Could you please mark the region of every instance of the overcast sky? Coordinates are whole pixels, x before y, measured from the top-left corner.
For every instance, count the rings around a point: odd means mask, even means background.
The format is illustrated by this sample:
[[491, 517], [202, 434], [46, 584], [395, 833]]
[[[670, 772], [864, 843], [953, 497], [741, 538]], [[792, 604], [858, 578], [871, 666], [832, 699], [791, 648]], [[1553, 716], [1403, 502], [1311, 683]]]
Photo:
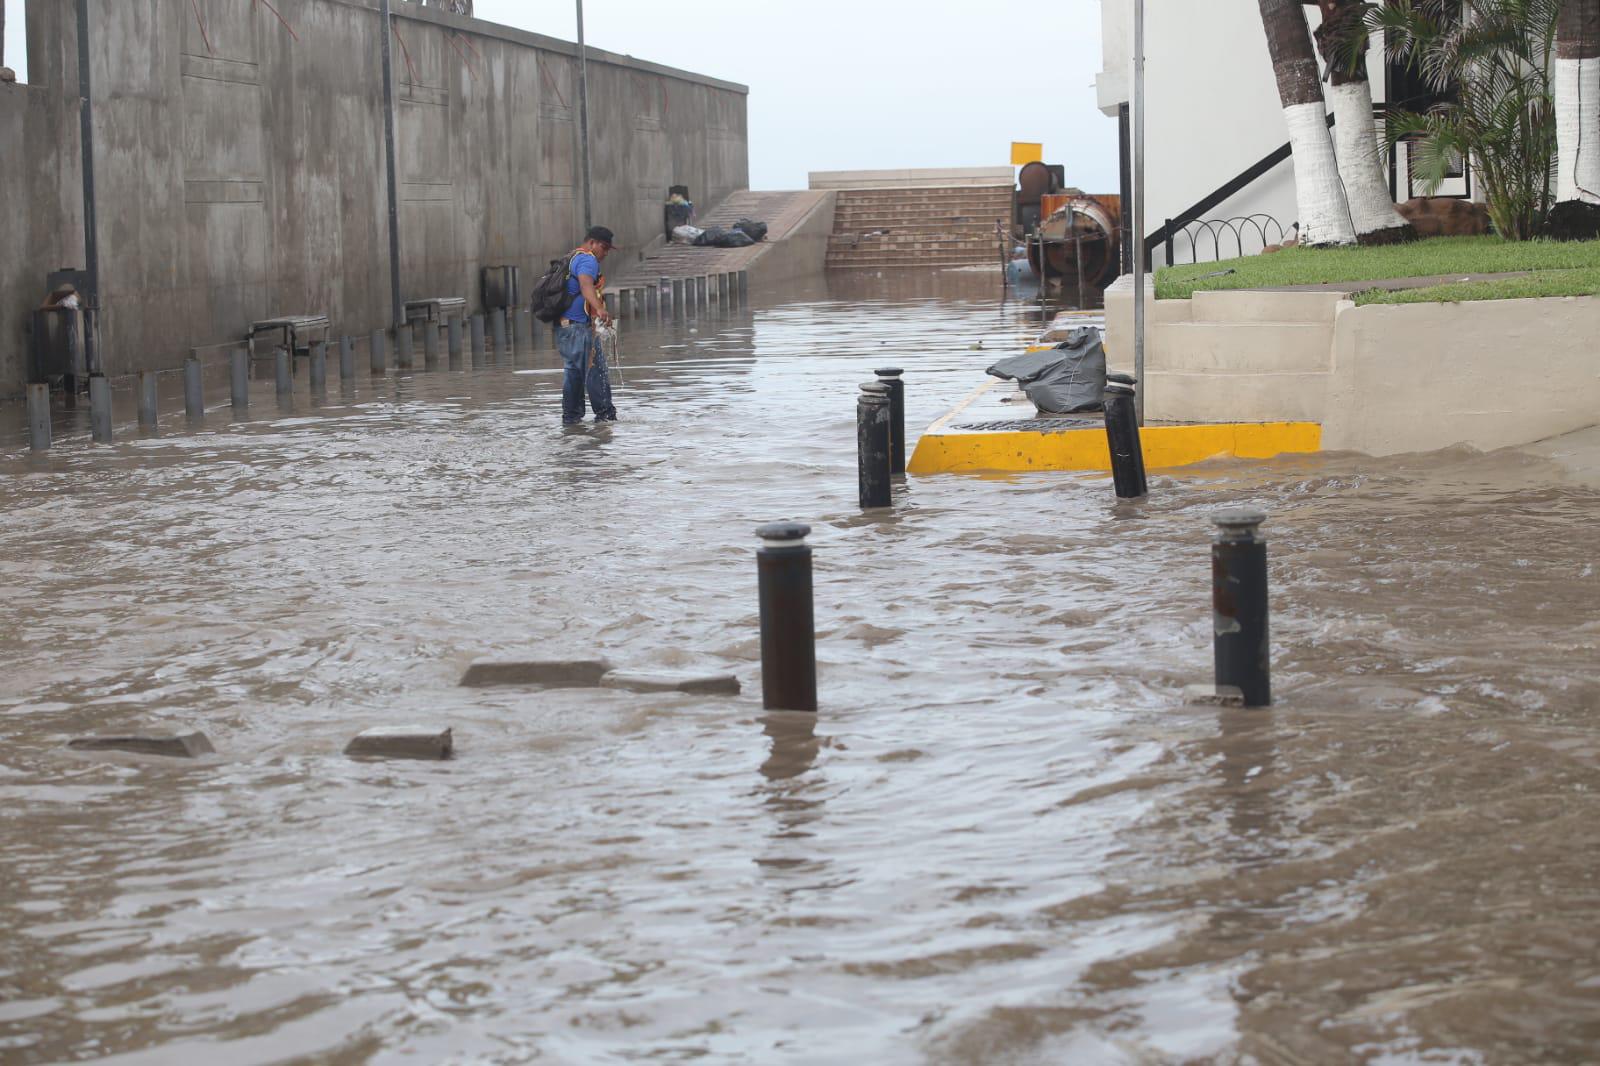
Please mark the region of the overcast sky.
[[[1116, 123], [1096, 110], [1093, 83], [1100, 66], [1100, 3], [1090, 0], [585, 0], [586, 36], [593, 46], [749, 85], [751, 186], [764, 189], [804, 188], [809, 170], [1004, 165], [1013, 140], [1044, 142], [1047, 161], [1065, 164], [1068, 183], [1096, 192], [1117, 191]], [[477, 16], [570, 40], [576, 35], [575, 0], [475, 0]], [[22, 0], [4, 0], [8, 10], [6, 56], [13, 67], [22, 50]]]

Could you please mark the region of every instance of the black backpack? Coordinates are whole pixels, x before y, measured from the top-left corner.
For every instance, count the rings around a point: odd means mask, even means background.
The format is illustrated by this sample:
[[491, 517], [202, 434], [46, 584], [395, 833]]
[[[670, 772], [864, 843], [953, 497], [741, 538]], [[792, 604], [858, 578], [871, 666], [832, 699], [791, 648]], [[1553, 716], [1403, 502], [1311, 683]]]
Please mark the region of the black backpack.
[[567, 288], [571, 275], [571, 263], [579, 253], [575, 251], [563, 259], [552, 259], [546, 272], [535, 286], [532, 295], [532, 307], [535, 318], [547, 324], [554, 323], [564, 316], [573, 299]]

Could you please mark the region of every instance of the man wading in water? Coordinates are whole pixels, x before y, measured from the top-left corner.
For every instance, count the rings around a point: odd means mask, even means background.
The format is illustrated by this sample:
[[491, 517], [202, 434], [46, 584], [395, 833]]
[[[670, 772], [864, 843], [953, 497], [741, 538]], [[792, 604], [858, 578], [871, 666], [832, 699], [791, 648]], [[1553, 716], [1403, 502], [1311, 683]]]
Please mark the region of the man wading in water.
[[557, 341], [564, 366], [563, 399], [563, 425], [573, 425], [583, 421], [585, 388], [597, 423], [616, 421], [607, 368], [599, 340], [593, 332], [593, 324], [610, 325], [611, 319], [603, 300], [604, 276], [600, 271], [600, 264], [615, 244], [612, 230], [597, 225], [588, 231], [584, 243], [572, 253], [567, 290], [573, 300], [558, 324]]

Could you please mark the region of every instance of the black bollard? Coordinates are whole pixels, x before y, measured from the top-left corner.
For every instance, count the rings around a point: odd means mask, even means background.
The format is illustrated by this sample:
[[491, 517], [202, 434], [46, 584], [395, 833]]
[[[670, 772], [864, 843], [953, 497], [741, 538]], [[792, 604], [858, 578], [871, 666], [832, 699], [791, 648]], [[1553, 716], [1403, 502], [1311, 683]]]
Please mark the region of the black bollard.
[[486, 342], [485, 319], [481, 313], [471, 316], [470, 323], [470, 335], [472, 358], [472, 365], [479, 368], [484, 364], [486, 355]]
[[889, 388], [891, 423], [891, 474], [904, 476], [906, 450], [904, 405], [905, 386], [901, 376], [904, 371], [900, 368], [882, 368], [875, 371], [876, 376]]
[[463, 369], [463, 347], [462, 324], [461, 317], [453, 315], [447, 319], [447, 347], [449, 367], [453, 371]]
[[369, 355], [370, 373], [374, 375], [383, 375], [386, 370], [386, 336], [384, 330], [374, 330], [371, 335], [369, 343]]
[[286, 348], [277, 348], [275, 352], [275, 371], [276, 393], [277, 397], [282, 400], [292, 395], [292, 352]]
[[675, 278], [670, 281], [670, 304], [673, 317], [681, 319], [685, 314], [685, 291], [684, 278]]
[[737, 281], [739, 302], [740, 306], [747, 306], [749, 293], [748, 287], [749, 279], [748, 270], [740, 270]]
[[249, 370], [250, 354], [247, 349], [234, 349], [230, 356], [230, 386], [232, 406], [236, 412], [247, 410], [249, 404]]
[[191, 355], [184, 363], [184, 388], [186, 417], [191, 423], [203, 420], [205, 412], [203, 385], [203, 369], [200, 359]]
[[1108, 382], [1104, 394], [1104, 417], [1116, 497], [1124, 499], [1144, 497], [1148, 493], [1134, 394], [1134, 379], [1126, 374], [1113, 373], [1106, 376]]
[[309, 360], [309, 386], [314, 395], [325, 392], [326, 386], [326, 342], [318, 341], [311, 345]]
[[761, 642], [763, 706], [769, 710], [817, 711], [812, 565], [812, 552], [804, 539], [810, 534], [810, 526], [789, 521], [763, 525], [755, 531], [763, 543], [757, 554]]
[[439, 361], [439, 324], [436, 320], [424, 319], [421, 324], [423, 335], [424, 357], [424, 367], [426, 371], [434, 371], [438, 369]]
[[112, 392], [108, 379], [102, 374], [92, 373], [89, 378], [92, 439], [97, 443], [110, 444], [113, 440], [112, 413]]
[[885, 508], [891, 506], [891, 422], [889, 388], [883, 382], [874, 381], [861, 384], [858, 399], [858, 466], [859, 500], [862, 509]]
[[501, 363], [507, 361], [509, 344], [508, 339], [508, 328], [505, 309], [496, 307], [491, 314], [490, 322], [493, 345], [493, 359], [495, 363]]
[[50, 385], [46, 383], [29, 383], [26, 388], [26, 407], [30, 439], [30, 449], [37, 451], [48, 450], [51, 446], [51, 416]]
[[152, 434], [157, 433], [159, 426], [159, 407], [158, 376], [155, 371], [140, 371], [137, 377], [138, 397], [137, 407], [138, 423], [141, 429]]
[[1215, 685], [1237, 687], [1247, 708], [1271, 705], [1267, 555], [1266, 542], [1258, 536], [1258, 528], [1265, 518], [1264, 512], [1242, 509], [1219, 512], [1212, 516], [1217, 529], [1211, 550], [1214, 621]]
[[353, 382], [355, 364], [354, 345], [352, 338], [347, 335], [340, 338], [339, 353], [339, 371], [342, 384]]
[[413, 369], [414, 363], [414, 329], [410, 322], [395, 326], [396, 366], [397, 370], [406, 371]]

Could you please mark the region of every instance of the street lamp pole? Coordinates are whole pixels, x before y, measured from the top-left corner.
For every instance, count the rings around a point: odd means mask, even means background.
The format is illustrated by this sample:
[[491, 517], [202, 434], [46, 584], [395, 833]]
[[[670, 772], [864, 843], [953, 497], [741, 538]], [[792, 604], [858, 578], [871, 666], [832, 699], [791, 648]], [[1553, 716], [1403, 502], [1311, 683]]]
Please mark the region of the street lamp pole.
[[1147, 386], [1145, 375], [1146, 323], [1145, 286], [1145, 70], [1145, 31], [1144, 18], [1145, 0], [1134, 0], [1133, 82], [1134, 122], [1132, 151], [1134, 291], [1133, 305], [1134, 347], [1134, 376], [1137, 381], [1135, 396], [1137, 421], [1141, 428], [1145, 422], [1145, 403]]
[[593, 224], [592, 207], [589, 128], [587, 102], [588, 91], [586, 46], [584, 32], [584, 15], [583, 0], [577, 0], [577, 28], [579, 59], [579, 112], [581, 171], [584, 226], [586, 232]]

